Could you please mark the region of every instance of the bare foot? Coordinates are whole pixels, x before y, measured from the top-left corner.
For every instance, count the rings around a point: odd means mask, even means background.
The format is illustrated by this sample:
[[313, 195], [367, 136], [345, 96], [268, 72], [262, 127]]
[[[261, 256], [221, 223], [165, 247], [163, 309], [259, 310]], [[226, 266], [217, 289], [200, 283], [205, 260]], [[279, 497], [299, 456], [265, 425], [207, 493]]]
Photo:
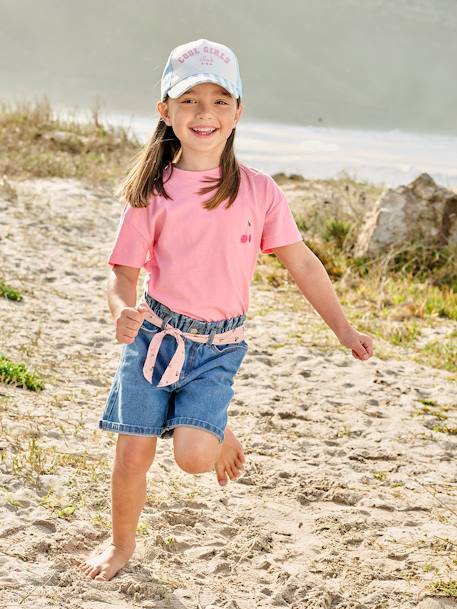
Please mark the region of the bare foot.
[[228, 426], [226, 426], [224, 434], [224, 440], [221, 446], [219, 454], [215, 464], [215, 469], [218, 481], [221, 486], [225, 486], [228, 482], [226, 473], [231, 480], [235, 480], [239, 476], [240, 472], [239, 470], [244, 469], [244, 465], [245, 459], [242, 446], [236, 437]]
[[134, 548], [130, 551], [122, 549], [111, 544], [103, 552], [96, 556], [80, 562], [78, 568], [87, 575], [96, 580], [109, 581], [128, 561], [134, 552]]

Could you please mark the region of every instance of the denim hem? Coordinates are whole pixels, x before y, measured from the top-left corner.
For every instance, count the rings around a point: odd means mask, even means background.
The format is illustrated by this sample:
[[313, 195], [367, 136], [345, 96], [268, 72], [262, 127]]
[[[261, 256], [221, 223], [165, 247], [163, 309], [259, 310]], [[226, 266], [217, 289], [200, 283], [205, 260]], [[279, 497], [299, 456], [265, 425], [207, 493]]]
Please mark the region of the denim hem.
[[205, 421], [187, 417], [175, 417], [167, 420], [166, 429], [171, 429], [177, 426], [186, 426], [198, 428], [212, 433], [218, 437], [221, 444], [224, 439], [224, 431], [217, 427]]
[[155, 427], [150, 428], [132, 425], [121, 424], [116, 422], [109, 421], [103, 420], [99, 420], [98, 425], [100, 429], [131, 435], [158, 436], [160, 437], [165, 430], [165, 428]]

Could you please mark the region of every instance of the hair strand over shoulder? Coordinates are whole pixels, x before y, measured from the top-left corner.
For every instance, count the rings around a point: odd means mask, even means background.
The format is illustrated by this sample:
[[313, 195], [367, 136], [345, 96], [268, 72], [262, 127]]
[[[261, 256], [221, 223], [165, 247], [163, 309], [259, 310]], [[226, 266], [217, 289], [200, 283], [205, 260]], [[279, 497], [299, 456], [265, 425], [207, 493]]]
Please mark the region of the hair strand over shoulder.
[[[181, 145], [172, 128], [160, 119], [153, 134], [149, 140], [132, 159], [132, 165], [130, 170], [115, 192], [115, 196], [119, 197], [133, 207], [148, 207], [150, 195], [160, 195], [167, 199], [171, 199], [165, 189], [163, 178], [164, 169], [171, 163], [177, 161], [181, 153]], [[204, 181], [211, 185], [202, 188], [198, 194], [205, 195], [212, 191], [216, 191], [210, 199], [204, 202], [203, 207], [210, 210], [215, 208], [228, 199], [227, 209], [232, 205], [237, 196], [241, 182], [240, 167], [234, 152], [235, 127], [227, 140], [220, 159], [221, 173], [220, 178], [209, 178]], [[238, 107], [241, 101], [237, 98]]]

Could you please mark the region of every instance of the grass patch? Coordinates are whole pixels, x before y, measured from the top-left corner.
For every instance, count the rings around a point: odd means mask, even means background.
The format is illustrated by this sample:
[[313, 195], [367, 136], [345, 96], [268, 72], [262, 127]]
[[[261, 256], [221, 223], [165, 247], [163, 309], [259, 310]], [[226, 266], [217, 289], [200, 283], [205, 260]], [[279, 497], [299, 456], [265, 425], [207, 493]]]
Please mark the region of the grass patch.
[[371, 473], [375, 479], [382, 481], [386, 481], [387, 479], [387, 473], [383, 471], [375, 471]]
[[455, 338], [455, 331], [449, 335], [447, 339], [435, 339], [429, 342], [421, 349], [419, 353], [414, 356], [415, 361], [419, 363], [453, 372], [457, 371], [457, 342]]
[[140, 536], [145, 536], [149, 534], [150, 530], [150, 524], [146, 521], [141, 521], [138, 525], [136, 529], [137, 534]]
[[452, 435], [457, 435], [457, 426], [453, 427], [451, 427], [445, 424], [438, 424], [433, 427], [433, 431], [444, 433]]
[[75, 512], [78, 506], [74, 505], [68, 505], [59, 510], [57, 510], [56, 514], [58, 518], [69, 519]]
[[[361, 332], [365, 332], [381, 340], [377, 342], [375, 349], [376, 356], [385, 359], [406, 357], [424, 365], [457, 373], [457, 331], [452, 331], [443, 337], [433, 338], [433, 330], [440, 320], [447, 320], [451, 324], [457, 320], [457, 292], [451, 278], [457, 276], [456, 260], [457, 246], [445, 248], [437, 255], [429, 250], [412, 246], [389, 252], [370, 261], [355, 258], [351, 255], [354, 236], [346, 221], [333, 218], [322, 224], [324, 233], [304, 240], [326, 268], [348, 319]], [[302, 297], [291, 276], [274, 254], [260, 256], [253, 282], [276, 288], [282, 293], [286, 302], [298, 303], [298, 312], [306, 307]], [[431, 332], [430, 340], [418, 342], [426, 330]], [[404, 352], [387, 349], [386, 343], [395, 348], [400, 346]], [[304, 225], [309, 226], [308, 220]]]
[[70, 501], [65, 501], [65, 499], [59, 496], [56, 496], [54, 489], [50, 489], [44, 496], [40, 498], [39, 504], [51, 510], [57, 518], [68, 520], [74, 515], [76, 511], [84, 502]]
[[338, 249], [343, 249], [345, 240], [349, 233], [351, 229], [351, 224], [334, 218], [330, 218], [326, 223], [324, 229], [321, 234], [324, 241], [329, 242], [333, 241]]
[[413, 344], [421, 334], [421, 330], [415, 320], [408, 322], [404, 322], [402, 325], [395, 328], [389, 329], [385, 333], [385, 338], [392, 344], [398, 346], [407, 346]]
[[14, 104], [0, 102], [0, 147], [4, 153], [0, 159], [0, 175], [17, 178], [46, 177], [55, 176], [65, 178], [74, 177], [90, 184], [116, 184], [140, 146], [139, 141], [126, 128], [107, 125], [100, 122], [99, 109], [95, 108], [91, 110], [91, 119], [87, 122], [82, 122], [76, 118], [60, 119], [52, 109], [49, 99], [45, 96], [33, 102], [22, 102]]
[[23, 501], [16, 499], [12, 496], [10, 495], [8, 491], [4, 490], [3, 493], [4, 498], [7, 504], [12, 505], [10, 506], [21, 508], [25, 507]]
[[433, 582], [432, 587], [433, 590], [442, 594], [447, 597], [457, 597], [457, 580], [441, 580]]
[[[106, 478], [108, 471], [107, 459], [103, 458], [91, 458], [85, 453], [81, 454], [58, 452], [55, 448], [42, 445], [37, 437], [18, 437], [13, 439], [3, 426], [3, 431], [8, 441], [9, 445], [7, 449], [3, 451], [3, 461], [7, 472], [30, 483], [37, 488], [41, 487], [40, 476], [64, 472], [65, 477], [71, 486], [76, 474], [80, 481], [83, 477], [85, 481], [98, 483]], [[55, 511], [60, 510], [71, 505], [82, 505], [81, 500], [66, 499], [64, 504], [61, 503], [62, 499], [51, 501], [50, 495], [42, 499]], [[65, 517], [64, 513], [59, 517]], [[28, 435], [35, 432], [31, 431]]]
[[9, 468], [12, 474], [31, 483], [35, 486], [40, 487], [40, 476], [44, 474], [50, 474], [55, 473], [56, 469], [55, 454], [54, 450], [43, 448], [38, 442], [36, 438], [30, 438], [28, 442], [27, 446], [17, 443], [15, 447], [16, 454], [12, 455]]
[[415, 410], [415, 416], [426, 415], [432, 416], [441, 421], [446, 420], [449, 416], [445, 413], [456, 408], [450, 404], [438, 405], [434, 400], [426, 399], [421, 399], [417, 401], [419, 401], [423, 405], [419, 408]]
[[32, 391], [36, 391], [44, 389], [44, 382], [38, 374], [29, 371], [24, 363], [16, 363], [4, 356], [0, 354], [0, 382], [7, 384], [12, 384], [18, 387], [27, 389]]
[[100, 513], [97, 513], [96, 515], [91, 518], [91, 522], [95, 527], [100, 528], [107, 531], [111, 530], [112, 526], [111, 520], [107, 517]]
[[427, 406], [435, 406], [437, 405], [435, 401], [431, 399], [426, 398], [424, 399], [419, 399], [418, 401], [424, 405]]
[[294, 282], [288, 271], [277, 257], [273, 254], [266, 254], [261, 256], [256, 267], [253, 278], [253, 283], [264, 286], [277, 288], [289, 285]]
[[16, 289], [9, 286], [0, 280], [0, 296], [14, 301], [22, 301], [23, 297], [21, 293]]

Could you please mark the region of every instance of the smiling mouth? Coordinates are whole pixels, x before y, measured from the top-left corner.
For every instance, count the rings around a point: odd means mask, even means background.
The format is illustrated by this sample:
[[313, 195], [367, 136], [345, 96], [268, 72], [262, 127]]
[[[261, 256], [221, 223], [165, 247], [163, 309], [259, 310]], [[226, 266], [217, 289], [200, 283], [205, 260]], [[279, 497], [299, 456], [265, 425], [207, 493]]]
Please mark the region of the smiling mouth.
[[207, 128], [203, 129], [197, 128], [190, 128], [193, 133], [198, 137], [209, 137], [214, 134], [217, 130], [216, 128], [211, 128], [213, 129]]

